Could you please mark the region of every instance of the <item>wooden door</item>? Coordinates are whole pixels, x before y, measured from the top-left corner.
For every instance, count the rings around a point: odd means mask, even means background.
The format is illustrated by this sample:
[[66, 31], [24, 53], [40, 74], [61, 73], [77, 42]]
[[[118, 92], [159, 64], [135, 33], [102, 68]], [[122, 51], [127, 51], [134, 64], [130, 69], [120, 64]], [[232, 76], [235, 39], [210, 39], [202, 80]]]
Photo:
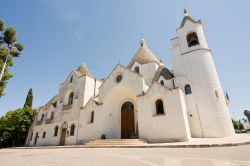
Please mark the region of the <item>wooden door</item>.
[[65, 128], [63, 128], [61, 133], [60, 144], [61, 145], [65, 145], [65, 141], [67, 129]]
[[35, 139], [34, 144], [36, 145], [38, 137], [38, 131], [35, 136]]
[[130, 102], [125, 102], [122, 107], [121, 110], [121, 138], [123, 139], [127, 139], [131, 138], [131, 134], [135, 132], [134, 117], [134, 107], [132, 103]]

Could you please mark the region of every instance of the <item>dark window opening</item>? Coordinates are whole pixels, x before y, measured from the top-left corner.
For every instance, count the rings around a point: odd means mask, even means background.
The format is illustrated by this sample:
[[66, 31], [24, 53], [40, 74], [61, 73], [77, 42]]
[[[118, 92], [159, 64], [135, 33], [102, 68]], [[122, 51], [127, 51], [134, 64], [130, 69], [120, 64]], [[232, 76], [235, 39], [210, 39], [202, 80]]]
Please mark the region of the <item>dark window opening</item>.
[[157, 115], [161, 114], [165, 114], [164, 113], [163, 101], [160, 99], [159, 99], [155, 102], [156, 108], [156, 113]]
[[122, 110], [125, 110], [134, 109], [134, 105], [130, 102], [125, 102], [122, 106]]
[[30, 142], [32, 140], [33, 136], [33, 132], [31, 133]]
[[54, 112], [51, 112], [51, 120], [53, 120], [54, 116]]
[[91, 123], [95, 122], [94, 121], [94, 111], [92, 111], [91, 116], [90, 124]]
[[74, 82], [73, 81], [73, 74], [70, 79], [70, 83]]
[[45, 138], [46, 136], [46, 132], [43, 132], [43, 137], [41, 138]]
[[54, 136], [57, 136], [58, 134], [58, 126], [56, 126], [54, 130]]
[[135, 72], [139, 74], [140, 72], [140, 70], [138, 66], [137, 65], [134, 69]]
[[74, 104], [73, 103], [74, 93], [72, 91], [69, 96], [68, 105]]
[[55, 102], [53, 103], [52, 104], [55, 109], [57, 105], [57, 102]]
[[116, 78], [116, 82], [119, 83], [122, 79], [122, 75], [120, 73]]
[[41, 119], [42, 122], [44, 118], [44, 114], [42, 114]]
[[164, 81], [162, 80], [160, 81], [161, 85], [165, 86], [164, 85]]
[[189, 34], [188, 34], [186, 38], [187, 39], [188, 47], [193, 47], [191, 46], [199, 45], [199, 42], [197, 34], [194, 32]]
[[71, 125], [70, 132], [70, 136], [73, 136], [74, 134], [75, 129], [75, 125], [73, 125], [75, 124]]
[[185, 88], [185, 94], [192, 94], [192, 90], [190, 85], [186, 85]]

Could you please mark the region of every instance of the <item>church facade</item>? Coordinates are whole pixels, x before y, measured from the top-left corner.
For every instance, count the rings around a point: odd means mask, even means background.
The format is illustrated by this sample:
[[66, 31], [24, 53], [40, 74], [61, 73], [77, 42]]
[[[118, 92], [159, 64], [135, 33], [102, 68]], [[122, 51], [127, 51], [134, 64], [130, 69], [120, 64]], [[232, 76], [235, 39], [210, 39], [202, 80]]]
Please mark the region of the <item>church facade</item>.
[[234, 132], [227, 104], [213, 60], [212, 55], [205, 38], [202, 21], [192, 18], [185, 10], [185, 15], [180, 26], [177, 30], [176, 37], [171, 40], [172, 46], [170, 50], [172, 60], [173, 70], [169, 70], [149, 49], [144, 39], [140, 40], [140, 45], [137, 51], [127, 66], [117, 64], [111, 73], [103, 80], [98, 79], [92, 75], [85, 64], [81, 64], [78, 69], [71, 72], [64, 82], [60, 84], [58, 93], [45, 105], [41, 107], [34, 117], [34, 121], [29, 131], [26, 144], [30, 146], [43, 145], [62, 145], [83, 144], [91, 140], [100, 139], [123, 139], [138, 138], [146, 140], [150, 142], [165, 142], [188, 141], [192, 138], [215, 138], [233, 136]]

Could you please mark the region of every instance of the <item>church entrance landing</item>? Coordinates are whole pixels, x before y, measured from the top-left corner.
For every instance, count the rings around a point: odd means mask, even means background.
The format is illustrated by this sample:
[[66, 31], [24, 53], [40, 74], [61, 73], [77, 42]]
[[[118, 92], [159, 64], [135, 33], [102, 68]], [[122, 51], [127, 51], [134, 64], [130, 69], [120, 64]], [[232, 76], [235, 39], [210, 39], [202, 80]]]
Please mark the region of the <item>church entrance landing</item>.
[[122, 105], [121, 110], [121, 138], [123, 139], [127, 139], [131, 138], [131, 134], [134, 133], [135, 133], [135, 129], [134, 116], [134, 105], [130, 102], [126, 102]]

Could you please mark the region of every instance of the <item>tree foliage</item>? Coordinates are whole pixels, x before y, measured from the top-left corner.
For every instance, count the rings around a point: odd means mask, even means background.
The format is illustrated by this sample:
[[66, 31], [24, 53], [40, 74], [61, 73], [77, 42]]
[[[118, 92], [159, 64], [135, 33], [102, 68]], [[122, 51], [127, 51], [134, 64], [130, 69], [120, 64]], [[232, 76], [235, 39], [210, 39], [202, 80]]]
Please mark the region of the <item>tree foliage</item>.
[[33, 115], [35, 110], [31, 110], [33, 109], [30, 107], [26, 107], [24, 108], [20, 108], [13, 111], [11, 111], [7, 112], [4, 116], [0, 117], [0, 142], [2, 142], [2, 144], [9, 141], [11, 145], [19, 145], [24, 144], [28, 133], [29, 128], [32, 122]]
[[7, 64], [6, 62], [6, 67], [4, 71], [4, 75], [3, 76], [1, 81], [0, 79], [0, 97], [4, 95], [4, 90], [7, 85], [8, 80], [12, 77], [13, 77], [12, 73], [9, 70], [9, 66], [14, 66], [13, 57], [18, 57], [23, 49], [24, 48], [22, 44], [17, 42], [16, 34], [16, 30], [15, 29], [11, 27], [5, 28], [4, 21], [0, 19], [0, 72], [2, 71], [4, 64], [8, 56]]
[[32, 88], [30, 88], [27, 95], [23, 108], [28, 107], [32, 108], [33, 96]]
[[244, 129], [244, 127], [241, 121], [239, 119], [239, 121], [232, 119], [232, 124], [233, 122], [234, 129], [239, 129], [240, 130]]

